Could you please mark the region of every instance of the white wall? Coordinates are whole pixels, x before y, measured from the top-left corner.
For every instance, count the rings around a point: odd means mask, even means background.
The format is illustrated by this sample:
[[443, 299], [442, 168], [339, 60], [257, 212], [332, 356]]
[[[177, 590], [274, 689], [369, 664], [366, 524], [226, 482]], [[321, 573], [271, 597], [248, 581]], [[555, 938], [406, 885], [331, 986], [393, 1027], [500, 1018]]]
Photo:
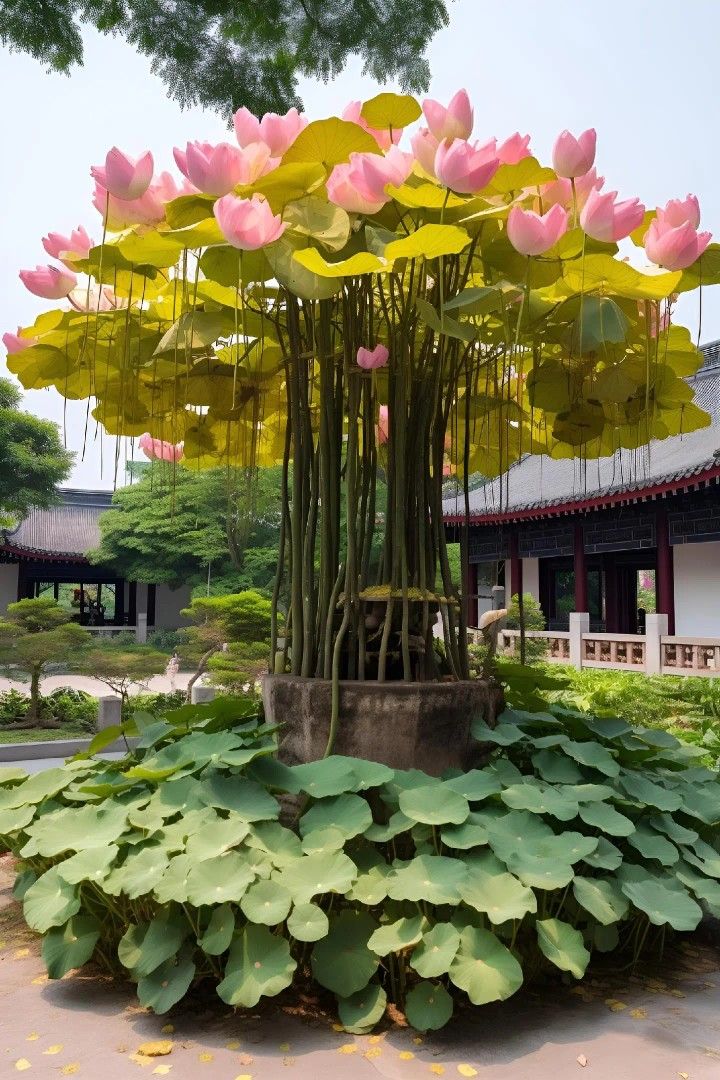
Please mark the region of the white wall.
[[699, 637], [720, 637], [720, 542], [679, 544], [673, 547], [674, 567], [675, 634]]
[[[181, 610], [190, 604], [191, 587], [183, 585], [173, 591], [167, 584], [159, 584], [156, 588], [155, 615], [155, 627], [176, 628], [187, 624], [187, 620], [183, 619], [180, 614]], [[140, 604], [138, 598], [138, 610], [142, 610]], [[138, 594], [142, 587], [138, 584]]]
[[0, 614], [4, 614], [8, 604], [17, 601], [18, 574], [19, 570], [18, 564], [8, 564], [0, 563]]
[[539, 601], [540, 597], [539, 574], [539, 558], [523, 558], [522, 562], [523, 568], [523, 592], [531, 594], [535, 600]]

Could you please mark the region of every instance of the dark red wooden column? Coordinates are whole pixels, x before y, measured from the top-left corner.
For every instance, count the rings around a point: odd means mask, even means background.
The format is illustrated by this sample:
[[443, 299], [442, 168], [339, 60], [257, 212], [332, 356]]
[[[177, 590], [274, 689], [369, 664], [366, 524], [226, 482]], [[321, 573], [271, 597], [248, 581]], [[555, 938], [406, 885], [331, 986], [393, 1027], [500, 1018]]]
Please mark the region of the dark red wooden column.
[[604, 595], [605, 601], [605, 631], [609, 633], [618, 633], [622, 632], [620, 624], [619, 584], [615, 554], [611, 553], [603, 556]]
[[575, 612], [588, 612], [588, 592], [586, 559], [585, 555], [583, 527], [581, 523], [575, 523], [574, 528], [574, 578]]
[[468, 562], [466, 569], [465, 582], [465, 600], [466, 622], [468, 627], [477, 627], [478, 619], [478, 567], [477, 563]]
[[675, 632], [674, 576], [673, 551], [669, 541], [669, 532], [667, 510], [664, 506], [659, 506], [656, 512], [657, 567], [656, 574], [656, 607], [658, 613], [668, 615], [668, 633], [672, 636]]
[[513, 529], [510, 534], [509, 541], [510, 565], [510, 595], [506, 597], [506, 606], [509, 606], [511, 597], [522, 593], [523, 587], [523, 571], [522, 560], [519, 554], [519, 542], [517, 529]]

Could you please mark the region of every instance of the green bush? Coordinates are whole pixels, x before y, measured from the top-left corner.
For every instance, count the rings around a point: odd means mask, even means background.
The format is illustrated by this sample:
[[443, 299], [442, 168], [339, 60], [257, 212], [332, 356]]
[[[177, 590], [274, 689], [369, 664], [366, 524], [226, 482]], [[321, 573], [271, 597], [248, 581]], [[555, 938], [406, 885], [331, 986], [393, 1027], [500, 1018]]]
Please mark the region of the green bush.
[[[701, 751], [664, 733], [559, 707], [539, 714], [507, 710], [494, 731], [476, 722], [475, 737], [496, 749], [486, 766], [440, 779], [341, 756], [289, 768], [275, 759], [273, 733], [249, 702], [222, 698], [205, 706], [183, 706], [159, 721], [139, 713], [123, 730], [141, 737], [139, 749], [114, 762], [80, 755], [70, 765], [28, 777], [14, 766], [0, 771], [0, 844], [19, 857], [16, 891], [29, 926], [44, 935], [43, 954], [51, 979], [93, 959], [107, 970], [135, 981], [140, 1004], [164, 1014], [197, 983], [214, 985], [223, 1003], [248, 1008], [288, 987], [309, 965], [316, 983], [337, 995], [339, 1018], [349, 1032], [367, 1031], [380, 1019], [389, 999], [405, 1011], [411, 1024], [423, 1031], [444, 1025], [457, 999], [478, 1005], [511, 997], [529, 975], [546, 968], [581, 979], [593, 952], [623, 951], [631, 960], [662, 945], [669, 933], [696, 928], [704, 906], [720, 915], [720, 855], [715, 845], [720, 812], [718, 774], [695, 764]], [[300, 800], [301, 814], [296, 829], [280, 823], [280, 797], [288, 794]], [[99, 752], [119, 730], [97, 735], [92, 749]]]
[[0, 693], [0, 725], [4, 726], [15, 724], [19, 724], [24, 721], [27, 715], [30, 703], [29, 697], [21, 692], [12, 689], [7, 691]]
[[[47, 696], [39, 698], [39, 726], [66, 726], [94, 732], [96, 726], [98, 707], [97, 699], [83, 691], [62, 686]], [[0, 694], [0, 726], [22, 726], [26, 724], [30, 706], [30, 697], [14, 689]]]
[[159, 717], [169, 710], [178, 708], [185, 703], [186, 696], [183, 690], [143, 693], [133, 695], [123, 703], [123, 721], [130, 721], [135, 712], [141, 711]]
[[147, 633], [147, 644], [154, 649], [171, 655], [176, 651], [180, 652], [187, 639], [187, 633], [185, 629], [154, 628]]
[[[544, 631], [546, 627], [546, 621], [541, 606], [532, 594], [523, 592], [523, 619], [525, 631]], [[543, 660], [547, 653], [547, 642], [543, 639], [525, 638], [525, 662], [530, 664], [537, 663]], [[519, 630], [521, 626], [521, 618], [519, 596], [516, 594], [511, 597], [506, 623], [508, 629]], [[519, 658], [519, 642], [516, 647], [516, 654]]]

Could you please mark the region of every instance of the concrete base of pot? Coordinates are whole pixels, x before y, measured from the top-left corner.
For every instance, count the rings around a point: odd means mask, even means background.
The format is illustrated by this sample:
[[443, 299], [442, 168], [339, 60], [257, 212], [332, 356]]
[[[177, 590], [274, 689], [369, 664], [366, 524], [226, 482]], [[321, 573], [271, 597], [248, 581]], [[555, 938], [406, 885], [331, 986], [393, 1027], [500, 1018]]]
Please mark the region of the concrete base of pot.
[[[398, 769], [416, 768], [433, 775], [439, 775], [449, 768], [471, 769], [481, 761], [487, 750], [473, 739], [470, 730], [473, 719], [479, 715], [492, 727], [503, 704], [500, 688], [478, 680], [453, 682], [423, 683], [344, 681], [340, 683], [340, 719], [334, 753], [376, 761]], [[266, 720], [282, 725], [279, 734], [279, 758], [289, 765], [317, 760], [323, 756], [327, 744], [331, 712], [331, 683], [326, 680], [285, 675], [265, 675], [262, 693]]]

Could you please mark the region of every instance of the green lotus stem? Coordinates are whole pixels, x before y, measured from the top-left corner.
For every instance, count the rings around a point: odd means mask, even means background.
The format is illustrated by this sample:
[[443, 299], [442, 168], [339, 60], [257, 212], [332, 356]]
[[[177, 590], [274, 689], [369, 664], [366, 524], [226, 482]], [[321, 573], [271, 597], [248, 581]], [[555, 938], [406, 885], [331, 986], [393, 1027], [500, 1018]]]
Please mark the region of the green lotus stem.
[[302, 448], [300, 408], [300, 382], [299, 365], [300, 343], [298, 337], [296, 301], [288, 294], [286, 299], [288, 315], [288, 329], [290, 340], [291, 354], [288, 366], [288, 392], [289, 420], [292, 428], [293, 454], [291, 516], [292, 529], [291, 534], [292, 561], [291, 566], [291, 602], [293, 641], [291, 652], [291, 674], [300, 675], [302, 668], [303, 621], [303, 546], [302, 529], [303, 475], [304, 461]]
[[[288, 505], [288, 477], [290, 450], [290, 428], [288, 424], [286, 431], [282, 470], [281, 489], [281, 515], [280, 520], [278, 560], [273, 586], [271, 614], [271, 642], [269, 670], [271, 674], [275, 673], [275, 659], [277, 651], [278, 625], [278, 606], [285, 570], [287, 523], [289, 514]], [[284, 639], [287, 641], [287, 631]]]

